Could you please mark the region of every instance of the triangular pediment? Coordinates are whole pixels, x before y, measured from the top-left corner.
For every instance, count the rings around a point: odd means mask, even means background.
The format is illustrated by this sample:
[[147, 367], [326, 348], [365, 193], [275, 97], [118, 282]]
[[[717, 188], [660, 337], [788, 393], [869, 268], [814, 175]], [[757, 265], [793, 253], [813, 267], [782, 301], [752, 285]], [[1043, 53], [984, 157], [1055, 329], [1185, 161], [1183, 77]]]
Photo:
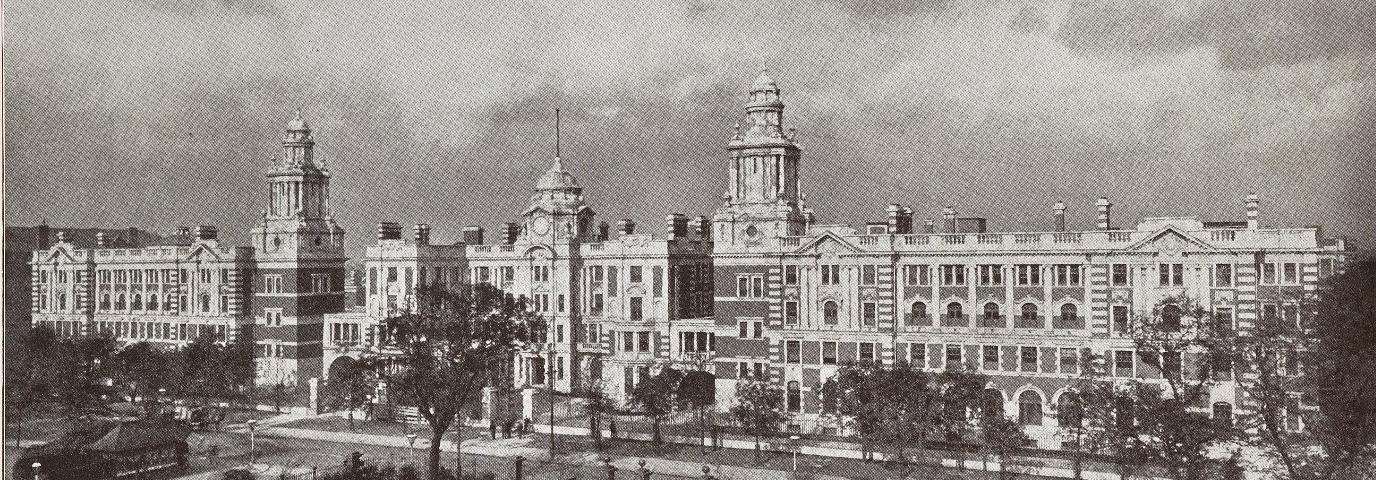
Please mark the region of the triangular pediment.
[[204, 243], [200, 243], [195, 246], [190, 253], [186, 256], [185, 260], [190, 261], [200, 259], [204, 259], [212, 261], [217, 261], [221, 259], [219, 253], [208, 245]]
[[46, 263], [65, 262], [74, 262], [75, 258], [71, 254], [68, 249], [60, 245], [51, 248], [44, 257], [43, 261]]
[[813, 254], [846, 254], [859, 252], [860, 249], [836, 234], [828, 231], [800, 246], [794, 253]]
[[1204, 250], [1214, 250], [1214, 247], [1172, 226], [1168, 225], [1156, 231], [1147, 237], [1125, 248], [1129, 251], [1158, 252], [1169, 255], [1174, 255], [1185, 251]]

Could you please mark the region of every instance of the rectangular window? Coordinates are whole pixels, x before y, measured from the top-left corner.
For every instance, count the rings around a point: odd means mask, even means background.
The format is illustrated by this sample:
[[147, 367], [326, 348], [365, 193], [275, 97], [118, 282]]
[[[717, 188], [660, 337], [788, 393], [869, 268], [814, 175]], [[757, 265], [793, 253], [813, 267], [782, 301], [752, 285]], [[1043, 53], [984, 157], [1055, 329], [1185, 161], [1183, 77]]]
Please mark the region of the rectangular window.
[[1038, 359], [1037, 348], [1024, 346], [1025, 347], [1020, 347], [1020, 361], [1021, 371], [1026, 372], [1036, 372], [1038, 367]]
[[999, 369], [999, 347], [997, 346], [987, 345], [982, 347], [982, 370], [995, 371]]
[[840, 265], [821, 265], [821, 284], [826, 285], [835, 285], [840, 284]]
[[752, 274], [754, 275], [737, 275], [737, 293], [739, 298], [764, 298], [764, 275]]
[[1040, 270], [1041, 265], [1031, 264], [1025, 264], [1023, 265], [1017, 265], [1016, 269], [1017, 275], [1017, 285], [1022, 286], [1037, 286], [1041, 285]]
[[1214, 271], [1215, 287], [1231, 287], [1234, 285], [1233, 270], [1231, 264], [1217, 264]]
[[1059, 348], [1059, 357], [1060, 373], [1073, 375], [1078, 374], [1078, 365], [1079, 363], [1077, 350], [1074, 348]]
[[617, 267], [613, 266], [609, 266], [607, 269], [607, 293], [609, 297], [614, 297], [618, 296], [618, 276]]
[[1183, 286], [1183, 264], [1164, 264], [1159, 264], [1159, 286]]
[[998, 286], [1003, 285], [1002, 270], [1002, 265], [979, 265], [979, 277], [980, 285], [987, 286]]
[[941, 265], [942, 285], [955, 286], [961, 286], [965, 285], [965, 265]]
[[1277, 264], [1273, 263], [1263, 263], [1262, 267], [1261, 284], [1269, 285], [1273, 285], [1277, 284], [1278, 275], [1277, 274]]
[[637, 350], [640, 352], [650, 352], [650, 332], [637, 332]]
[[481, 283], [491, 283], [491, 273], [489, 267], [475, 267], [474, 271], [475, 271], [474, 275], [476, 282]]
[[1234, 317], [1232, 308], [1219, 308], [1215, 310], [1214, 319], [1221, 328], [1234, 329]]
[[837, 343], [828, 341], [821, 343], [821, 363], [824, 365], [833, 365], [837, 364]]
[[926, 344], [917, 343], [909, 345], [910, 353], [910, 364], [915, 368], [925, 368], [927, 363], [926, 354]]
[[1055, 265], [1055, 286], [1081, 286], [1081, 265], [1063, 265]]
[[515, 268], [511, 266], [501, 267], [502, 276], [501, 281], [507, 282], [514, 281], [515, 277]]
[[398, 282], [398, 271], [397, 267], [388, 267], [387, 272], [387, 282]]
[[564, 325], [556, 325], [556, 343], [564, 343]]
[[1114, 375], [1120, 377], [1134, 377], [1134, 365], [1133, 352], [1125, 350], [1114, 351]]
[[664, 272], [662, 266], [654, 266], [652, 272], [652, 289], [654, 297], [660, 297], [664, 296], [664, 280], [663, 282]]
[[784, 316], [785, 324], [790, 325], [797, 325], [799, 320], [799, 303], [795, 301], [785, 302], [785, 309]]
[[1127, 306], [1121, 305], [1114, 305], [1112, 308], [1112, 316], [1113, 332], [1120, 334], [1127, 334], [1129, 331], [1129, 311]]
[[787, 285], [798, 285], [798, 266], [793, 265], [789, 265], [785, 267], [784, 283]]
[[643, 268], [640, 266], [631, 266], [629, 272], [629, 283], [636, 284], [643, 283]]
[[634, 332], [622, 332], [622, 350], [626, 352], [635, 352], [635, 336]]
[[1303, 327], [1300, 322], [1299, 307], [1295, 304], [1284, 304], [1281, 310], [1283, 324], [1285, 328], [1292, 328], [1299, 329]]
[[872, 327], [875, 326], [877, 317], [877, 304], [873, 302], [864, 302], [862, 306], [863, 307], [862, 316], [862, 326]]
[[752, 287], [751, 296], [754, 298], [765, 298], [764, 287], [764, 277], [760, 275], [752, 277]]
[[871, 342], [860, 342], [858, 345], [858, 360], [876, 363], [878, 360], [876, 344]]
[[790, 340], [785, 342], [786, 352], [785, 362], [795, 364], [801, 363], [801, 341]]
[[631, 297], [630, 302], [630, 319], [633, 321], [639, 321], [644, 319], [643, 308], [643, 297]]
[[959, 369], [962, 362], [962, 345], [946, 345], [946, 365], [947, 369]]
[[929, 280], [929, 273], [930, 267], [926, 265], [904, 265], [905, 284], [911, 286], [923, 286], [930, 285]]
[[1111, 268], [1111, 285], [1116, 286], [1125, 286], [1129, 285], [1130, 278], [1128, 265], [1124, 264], [1113, 264]]
[[758, 339], [763, 338], [763, 334], [764, 328], [763, 329], [764, 321], [753, 321], [754, 333], [754, 338]]
[[738, 336], [740, 338], [749, 338], [750, 322], [744, 321], [739, 321], [738, 324], [739, 329]]
[[877, 273], [878, 267], [874, 265], [865, 265], [861, 267], [861, 285], [875, 285], [878, 283], [877, 278]]
[[1282, 283], [1292, 285], [1299, 284], [1297, 263], [1284, 263], [1282, 269]]
[[1264, 304], [1262, 311], [1262, 318], [1271, 322], [1279, 321], [1279, 307], [1275, 304]]

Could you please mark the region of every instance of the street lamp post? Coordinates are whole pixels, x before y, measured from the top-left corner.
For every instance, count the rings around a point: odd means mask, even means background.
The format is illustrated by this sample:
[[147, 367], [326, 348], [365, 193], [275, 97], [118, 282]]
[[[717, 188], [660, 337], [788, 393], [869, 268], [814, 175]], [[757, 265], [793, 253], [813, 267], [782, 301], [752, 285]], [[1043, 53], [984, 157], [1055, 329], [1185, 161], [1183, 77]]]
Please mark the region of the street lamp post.
[[248, 427], [250, 444], [249, 459], [249, 464], [251, 467], [255, 460], [256, 449], [255, 440], [255, 427], [258, 422], [254, 419], [249, 419], [246, 423]]
[[408, 463], [414, 463], [414, 443], [417, 438], [416, 434], [414, 433], [406, 435], [408, 442]]
[[166, 414], [167, 407], [163, 405], [168, 402], [166, 395], [166, 388], [159, 388], [158, 393], [158, 416], [162, 416]]
[[793, 435], [789, 437], [794, 446], [792, 458], [792, 469], [793, 475], [796, 479], [797, 473], [797, 461], [798, 453], [801, 447], [799, 442], [801, 438], [797, 435]]
[[41, 480], [41, 475], [40, 471], [42, 464], [39, 462], [33, 462], [31, 465], [34, 480]]

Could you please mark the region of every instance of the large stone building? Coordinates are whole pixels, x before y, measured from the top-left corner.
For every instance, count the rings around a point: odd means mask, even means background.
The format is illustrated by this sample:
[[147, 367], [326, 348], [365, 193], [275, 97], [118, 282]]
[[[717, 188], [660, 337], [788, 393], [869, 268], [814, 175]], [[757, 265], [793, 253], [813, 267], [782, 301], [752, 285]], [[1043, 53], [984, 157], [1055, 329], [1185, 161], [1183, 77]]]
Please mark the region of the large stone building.
[[328, 171], [313, 156], [311, 130], [299, 116], [288, 124], [282, 154], [276, 157], [268, 175], [271, 196], [261, 224], [251, 230], [253, 246], [221, 246], [216, 227], [202, 226], [145, 246], [112, 244], [105, 232], [98, 232], [93, 249], [77, 245], [59, 230], [55, 244], [31, 254], [33, 324], [50, 326], [60, 333], [71, 335], [109, 332], [122, 342], [146, 341], [170, 346], [189, 342], [202, 335], [215, 335], [220, 341], [253, 341], [256, 346], [259, 383], [292, 384], [322, 375], [323, 314], [344, 310], [343, 232], [330, 217], [328, 206]]
[[[81, 250], [62, 243], [33, 256], [34, 274], [40, 276], [34, 321], [71, 322], [70, 332], [110, 327], [124, 338], [185, 341], [194, 325], [253, 332], [265, 380], [321, 376], [323, 368], [376, 348], [381, 320], [412, 305], [421, 284], [486, 282], [526, 298], [551, 324], [542, 342], [512, 360], [512, 385], [574, 390], [597, 387], [619, 398], [662, 364], [709, 371], [717, 376], [719, 407], [727, 406], [740, 377], [768, 379], [784, 388], [796, 431], [834, 430], [823, 411], [822, 384], [848, 361], [909, 362], [934, 372], [959, 366], [988, 375], [989, 385], [1043, 447], [1055, 447], [1052, 412], [1088, 354], [1103, 355], [1114, 377], [1152, 378], [1125, 331], [1132, 316], [1170, 306], [1163, 299], [1186, 297], [1246, 330], [1261, 316], [1297, 318], [1302, 300], [1339, 267], [1343, 244], [1323, 238], [1318, 227], [1263, 228], [1258, 198], [1243, 198], [1242, 221], [1205, 222], [1193, 217], [1148, 218], [1128, 227], [1114, 224], [1109, 200], [1098, 198], [1095, 230], [1067, 231], [1065, 205], [1056, 201], [1043, 231], [991, 232], [982, 218], [960, 218], [952, 206], [918, 226], [911, 208], [889, 204], [885, 221], [852, 226], [817, 224], [801, 193], [802, 151], [786, 127], [780, 89], [765, 73], [750, 88], [743, 122], [726, 146], [727, 191], [711, 219], [670, 214], [660, 234], [638, 233], [632, 221], [598, 222], [578, 183], [560, 158], [537, 180], [529, 208], [500, 229], [497, 242], [487, 242], [482, 227], [468, 227], [457, 245], [434, 245], [427, 224], [418, 224], [409, 242], [395, 223], [380, 223], [377, 244], [368, 247], [355, 285], [364, 306], [346, 309], [341, 233], [328, 216], [328, 173], [310, 155], [310, 130], [299, 119], [290, 125], [282, 156], [270, 172], [271, 204], [249, 247], [222, 248], [205, 228], [188, 246]], [[1209, 407], [1222, 416], [1243, 405], [1234, 386], [1224, 381], [1211, 390]]]

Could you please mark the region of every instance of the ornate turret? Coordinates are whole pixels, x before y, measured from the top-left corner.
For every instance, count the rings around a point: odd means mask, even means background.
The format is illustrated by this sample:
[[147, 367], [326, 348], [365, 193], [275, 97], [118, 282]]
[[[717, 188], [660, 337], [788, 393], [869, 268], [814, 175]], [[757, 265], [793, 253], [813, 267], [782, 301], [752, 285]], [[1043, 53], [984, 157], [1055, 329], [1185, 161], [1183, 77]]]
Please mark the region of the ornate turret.
[[738, 123], [727, 147], [730, 156], [728, 189], [724, 196], [724, 204], [715, 215], [713, 222], [718, 248], [727, 247], [735, 240], [753, 244], [767, 237], [802, 234], [807, 225], [801, 207], [798, 169], [801, 150], [785, 131], [783, 123], [784, 106], [777, 83], [767, 70], [760, 73], [751, 85], [743, 122]]
[[342, 256], [343, 231], [332, 219], [329, 207], [329, 183], [330, 175], [323, 162], [316, 159], [313, 154], [314, 141], [311, 128], [298, 111], [287, 125], [281, 144], [281, 154], [274, 159], [267, 174], [269, 185], [268, 207], [260, 225], [253, 232], [256, 247], [263, 253], [293, 256], [305, 251], [313, 251], [329, 256]]
[[[582, 189], [574, 175], [566, 170], [564, 163], [559, 155], [558, 141], [556, 136], [556, 154], [552, 166], [542, 174], [536, 183], [530, 206], [523, 214], [525, 218], [525, 229], [531, 242], [553, 242], [575, 240], [593, 236], [591, 231], [593, 212], [585, 204], [582, 195]], [[557, 114], [556, 110], [556, 132], [558, 132]]]

